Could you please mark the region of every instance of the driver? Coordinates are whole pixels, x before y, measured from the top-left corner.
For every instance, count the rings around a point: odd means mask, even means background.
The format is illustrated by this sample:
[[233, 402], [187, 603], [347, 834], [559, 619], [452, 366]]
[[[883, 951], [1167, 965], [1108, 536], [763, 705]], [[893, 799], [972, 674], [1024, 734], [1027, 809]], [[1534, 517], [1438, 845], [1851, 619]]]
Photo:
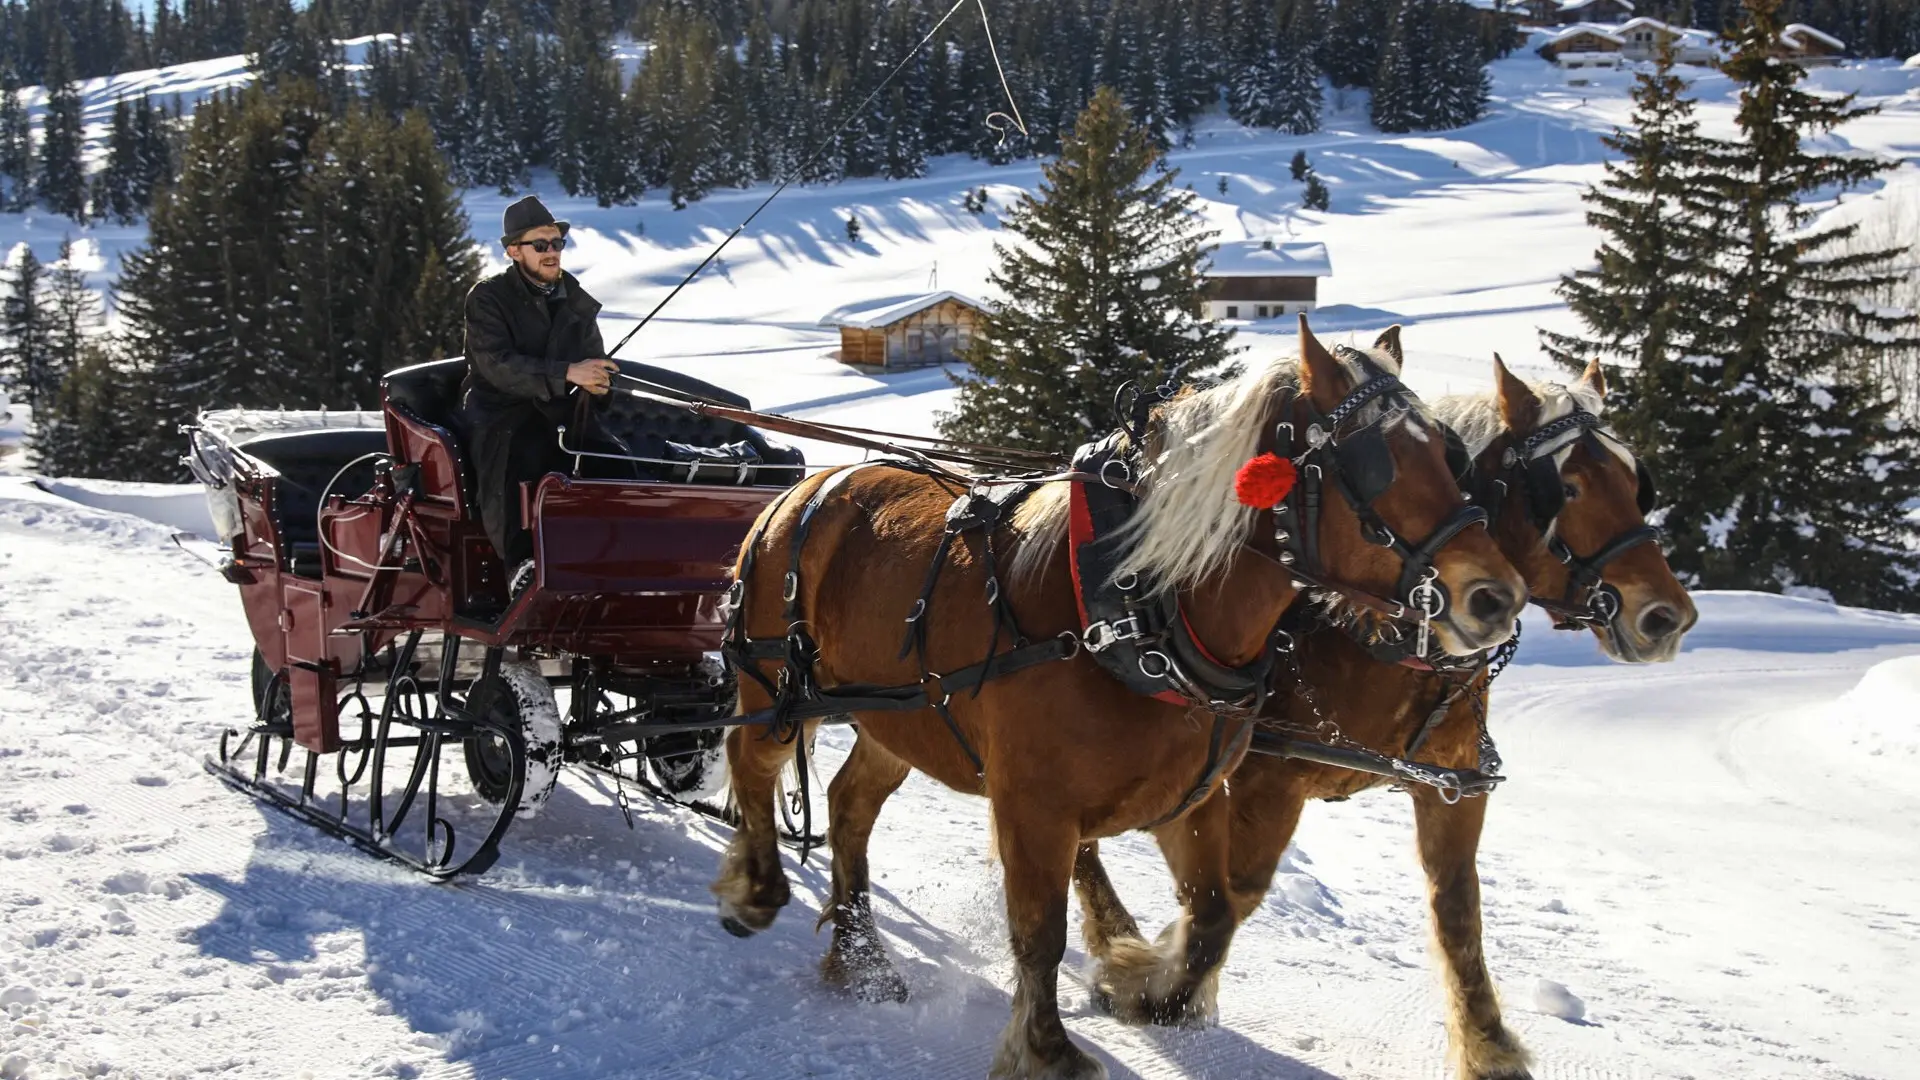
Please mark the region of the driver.
[[520, 485], [552, 471], [567, 471], [568, 457], [558, 448], [556, 427], [568, 422], [571, 386], [597, 396], [607, 394], [617, 365], [607, 357], [596, 319], [601, 307], [560, 264], [570, 223], [556, 220], [537, 198], [529, 195], [505, 209], [501, 241], [512, 264], [502, 272], [480, 281], [468, 293], [465, 310], [465, 352], [469, 368], [462, 387], [463, 417], [481, 519], [491, 543], [513, 571], [509, 591], [516, 595], [531, 581], [532, 538], [521, 525]]

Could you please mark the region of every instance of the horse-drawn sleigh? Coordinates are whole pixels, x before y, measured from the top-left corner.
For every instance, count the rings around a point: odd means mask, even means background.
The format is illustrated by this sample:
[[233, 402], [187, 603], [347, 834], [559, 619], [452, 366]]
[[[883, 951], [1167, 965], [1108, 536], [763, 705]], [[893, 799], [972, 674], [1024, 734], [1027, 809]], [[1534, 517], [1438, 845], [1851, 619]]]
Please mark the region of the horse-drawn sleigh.
[[[808, 432], [898, 454], [803, 479], [800, 457], [745, 423], [782, 424], [705, 384], [628, 364], [621, 453], [577, 460], [584, 476], [547, 476], [523, 500], [538, 555], [534, 583], [515, 595], [470, 515], [457, 442], [442, 421], [456, 361], [390, 375], [381, 429], [344, 436], [195, 437], [196, 470], [227, 507], [233, 562], [258, 645], [255, 724], [228, 734], [214, 767], [231, 781], [358, 844], [440, 875], [485, 869], [515, 812], [537, 806], [568, 761], [612, 770], [670, 792], [710, 792], [723, 728], [729, 796], [739, 825], [714, 887], [724, 927], [741, 937], [765, 928], [790, 897], [778, 852], [782, 782], [821, 722], [852, 720], [859, 738], [828, 792], [834, 936], [822, 969], [829, 983], [871, 1000], [905, 996], [872, 924], [865, 846], [882, 804], [913, 768], [991, 801], [1018, 975], [1013, 1012], [992, 1071], [1018, 1077], [1095, 1077], [1105, 1070], [1065, 1035], [1055, 998], [1070, 884], [1080, 890], [1101, 998], [1122, 1018], [1167, 1024], [1206, 1020], [1233, 930], [1263, 894], [1303, 802], [1394, 780], [1413, 791], [1450, 997], [1455, 1062], [1467, 1077], [1525, 1076], [1524, 1055], [1501, 1021], [1481, 957], [1473, 851], [1498, 764], [1486, 726], [1486, 692], [1530, 593], [1563, 625], [1591, 627], [1620, 659], [1667, 660], [1694, 616], [1643, 523], [1652, 484], [1598, 422], [1598, 381], [1550, 392], [1505, 375], [1494, 398], [1446, 413], [1461, 438], [1401, 384], [1397, 328], [1366, 350], [1322, 347], [1301, 322], [1302, 351], [1222, 385], [1146, 398], [1114, 435], [1066, 461], [844, 429]], [[1187, 914], [1156, 943], [1144, 941], [1098, 865], [1099, 838], [1151, 829], [1168, 855]]]

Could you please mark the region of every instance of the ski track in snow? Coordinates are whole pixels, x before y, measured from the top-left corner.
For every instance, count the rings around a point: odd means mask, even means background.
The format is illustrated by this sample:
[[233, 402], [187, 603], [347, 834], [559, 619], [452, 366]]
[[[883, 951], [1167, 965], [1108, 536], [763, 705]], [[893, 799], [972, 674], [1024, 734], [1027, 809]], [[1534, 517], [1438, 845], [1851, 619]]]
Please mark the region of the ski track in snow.
[[[85, 481], [44, 490], [0, 476], [0, 1076], [343, 1078], [982, 1077], [1012, 986], [996, 870], [986, 858], [984, 805], [914, 777], [889, 804], [872, 844], [879, 925], [915, 996], [907, 1005], [857, 1006], [821, 990], [814, 969], [827, 941], [810, 930], [825, 888], [823, 858], [790, 869], [795, 902], [770, 932], [745, 942], [719, 931], [707, 889], [726, 830], [643, 800], [628, 831], [603, 781], [568, 774], [548, 807], [507, 834], [501, 864], [479, 881], [439, 885], [360, 855], [226, 789], [200, 768], [220, 729], [249, 715], [249, 637], [233, 588], [166, 540], [180, 513], [178, 494]], [[1686, 653], [1672, 666], [1608, 666], [1588, 639], [1547, 633], [1539, 618], [1495, 698], [1494, 724], [1512, 781], [1496, 795], [1481, 853], [1487, 952], [1512, 1025], [1536, 1053], [1540, 1080], [1740, 1077], [1897, 1080], [1919, 1078], [1920, 1027], [1908, 974], [1920, 966], [1920, 807], [1910, 767], [1920, 755], [1920, 621], [1772, 597], [1709, 593]], [[1297, 139], [1206, 124], [1174, 158], [1222, 235], [1326, 240], [1336, 265], [1313, 324], [1339, 340], [1406, 323], [1410, 382], [1425, 394], [1485, 387], [1491, 350], [1538, 375], [1535, 325], [1569, 326], [1552, 284], [1593, 250], [1577, 196], [1600, 173], [1600, 135], [1629, 111], [1620, 84], [1573, 89], [1524, 53], [1494, 66], [1496, 105], [1484, 122], [1442, 135], [1382, 137], [1336, 96], [1322, 133]], [[1406, 800], [1382, 791], [1309, 810], [1270, 899], [1240, 933], [1222, 979], [1221, 1025], [1201, 1032], [1127, 1029], [1089, 1006], [1076, 924], [1061, 989], [1070, 1029], [1122, 1078], [1437, 1078], [1446, 1075], [1444, 1026]], [[625, 354], [688, 371], [775, 407], [877, 427], [924, 431], [953, 394], [937, 370], [867, 377], [832, 362], [820, 313], [927, 281], [978, 293], [1001, 231], [958, 207], [961, 190], [985, 184], [997, 209], [1038, 179], [1038, 167], [943, 159], [924, 180], [792, 189]], [[721, 192], [681, 213], [556, 198], [548, 181], [540, 193], [575, 226], [567, 262], [608, 306], [608, 334], [648, 309], [763, 192]], [[1920, 151], [1920, 74], [1879, 62], [1813, 73], [1818, 86], [1862, 89], [1887, 109], [1832, 136], [1833, 143], [1911, 158]], [[1119, 889], [1150, 931], [1175, 915], [1168, 878], [1151, 842], [1132, 834], [1102, 844]], [[242, 79], [236, 62], [211, 61], [86, 87], [94, 123], [125, 85], [196, 96]], [[83, 265], [104, 286], [142, 230], [100, 224], [77, 232]], [[69, 221], [0, 214], [0, 244], [51, 257]], [[1285, 162], [1304, 147], [1333, 191], [1333, 214], [1302, 214]], [[1732, 125], [1724, 78], [1698, 84], [1709, 134]], [[1253, 358], [1293, 346], [1284, 322], [1246, 327]], [[488, 236], [506, 199], [468, 193], [476, 235]], [[20, 471], [17, 418], [0, 436], [0, 472]], [[1910, 163], [1883, 190], [1911, 199], [1920, 174]], [[824, 776], [847, 747], [839, 731], [822, 736]], [[867, 226], [859, 246], [838, 239], [850, 211]], [[847, 449], [807, 443], [810, 461], [847, 460]]]

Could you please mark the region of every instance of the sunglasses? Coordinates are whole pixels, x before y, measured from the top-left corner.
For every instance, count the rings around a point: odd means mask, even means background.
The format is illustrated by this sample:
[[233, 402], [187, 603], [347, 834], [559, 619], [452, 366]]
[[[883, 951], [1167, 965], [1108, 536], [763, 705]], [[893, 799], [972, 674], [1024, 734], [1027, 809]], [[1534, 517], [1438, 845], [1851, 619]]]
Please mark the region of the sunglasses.
[[559, 252], [567, 246], [567, 239], [562, 237], [549, 240], [544, 238], [520, 241], [517, 246], [528, 246], [538, 253], [544, 254], [550, 251]]

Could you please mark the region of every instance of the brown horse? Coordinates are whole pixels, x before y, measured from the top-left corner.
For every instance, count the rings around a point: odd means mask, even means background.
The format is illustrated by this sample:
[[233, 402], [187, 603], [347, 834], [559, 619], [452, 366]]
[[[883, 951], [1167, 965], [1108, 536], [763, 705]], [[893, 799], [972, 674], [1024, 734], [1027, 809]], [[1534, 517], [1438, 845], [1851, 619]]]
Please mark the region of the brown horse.
[[[1067, 892], [1080, 843], [1170, 817], [1212, 789], [1245, 748], [1237, 736], [1222, 753], [1215, 711], [1133, 693], [1078, 648], [1067, 657], [986, 682], [975, 692], [935, 693], [950, 712], [855, 711], [861, 737], [829, 789], [833, 892], [820, 920], [835, 925], [822, 973], [829, 983], [868, 999], [903, 999], [907, 989], [880, 946], [870, 907], [866, 845], [881, 805], [915, 767], [956, 790], [988, 797], [1017, 972], [1012, 1014], [991, 1068], [996, 1077], [1101, 1078], [1106, 1068], [1067, 1038], [1057, 1007], [1057, 970], [1066, 948]], [[1335, 438], [1376, 439], [1389, 482], [1366, 513], [1399, 536], [1451, 536], [1431, 562], [1434, 576], [1458, 602], [1431, 626], [1440, 649], [1460, 656], [1504, 641], [1524, 600], [1523, 582], [1482, 529], [1437, 533], [1463, 510], [1439, 437], [1424, 408], [1390, 374], [1399, 364], [1383, 347], [1330, 354], [1301, 319], [1300, 361], [1276, 362], [1209, 390], [1184, 393], [1152, 411], [1139, 461], [1139, 502], [1116, 575], [1137, 574], [1174, 590], [1193, 636], [1224, 665], [1245, 665], [1267, 654], [1275, 624], [1301, 594], [1278, 548], [1274, 512], [1241, 506], [1233, 491], [1240, 466], [1276, 445], [1280, 426], [1333, 421]], [[741, 554], [738, 626], [754, 642], [803, 628], [818, 648], [810, 670], [821, 686], [915, 683], [924, 671], [900, 649], [904, 618], [926, 621], [925, 671], [954, 672], [1007, 640], [988, 598], [1001, 591], [1019, 628], [1037, 642], [1082, 631], [1068, 549], [1069, 481], [1043, 484], [997, 529], [956, 539], [922, 613], [913, 610], [943, 539], [944, 519], [964, 485], [905, 469], [870, 467], [810, 479], [761, 517]], [[790, 898], [775, 836], [775, 786], [790, 747], [743, 726], [728, 741], [732, 789], [741, 819], [714, 886], [724, 927], [741, 936], [766, 928]], [[1321, 509], [1316, 533], [1322, 574], [1376, 595], [1394, 593], [1404, 568], [1350, 501], [1335, 495]], [[741, 680], [742, 713], [768, 708], [798, 675], [761, 659]], [[1180, 819], [1180, 829], [1216, 837], [1216, 874], [1225, 875], [1225, 805], [1211, 799]], [[1309, 453], [1302, 460], [1337, 480], [1339, 458]], [[995, 590], [994, 551], [1010, 556], [1010, 572]], [[1203, 917], [1232, 921], [1224, 902]], [[1397, 330], [1382, 341], [1397, 351]]]
[[[1610, 657], [1627, 662], [1671, 661], [1697, 613], [1643, 524], [1652, 479], [1637, 470], [1628, 450], [1598, 426], [1605, 385], [1595, 364], [1573, 386], [1529, 385], [1511, 375], [1497, 357], [1494, 395], [1435, 401], [1435, 414], [1465, 438], [1486, 498], [1496, 511], [1493, 537], [1562, 624], [1587, 625]], [[1275, 694], [1267, 709], [1283, 720], [1333, 719], [1347, 738], [1389, 755], [1411, 754], [1415, 742], [1422, 760], [1450, 768], [1479, 764], [1489, 678], [1485, 669], [1465, 678], [1381, 663], [1343, 629], [1328, 627], [1307, 634], [1300, 646], [1300, 678], [1312, 691]], [[1503, 1021], [1483, 957], [1476, 853], [1488, 800], [1447, 798], [1436, 788], [1411, 784], [1419, 858], [1427, 875], [1436, 944], [1445, 973], [1452, 1063], [1462, 1078], [1527, 1077], [1527, 1054]], [[1341, 799], [1384, 780], [1321, 764], [1256, 754], [1248, 755], [1213, 801], [1227, 803], [1231, 825], [1226, 880], [1235, 915], [1243, 920], [1261, 904], [1307, 799]], [[1089, 844], [1082, 847], [1075, 869], [1088, 949], [1103, 965], [1098, 984], [1117, 1013], [1130, 1019], [1173, 1020], [1155, 991], [1186, 958], [1142, 940]], [[1182, 829], [1157, 832], [1184, 899], [1218, 884], [1211, 871], [1220, 855]], [[1598, 577], [1583, 585], [1581, 572], [1590, 568]], [[1429, 727], [1429, 715], [1444, 707], [1443, 717]]]

